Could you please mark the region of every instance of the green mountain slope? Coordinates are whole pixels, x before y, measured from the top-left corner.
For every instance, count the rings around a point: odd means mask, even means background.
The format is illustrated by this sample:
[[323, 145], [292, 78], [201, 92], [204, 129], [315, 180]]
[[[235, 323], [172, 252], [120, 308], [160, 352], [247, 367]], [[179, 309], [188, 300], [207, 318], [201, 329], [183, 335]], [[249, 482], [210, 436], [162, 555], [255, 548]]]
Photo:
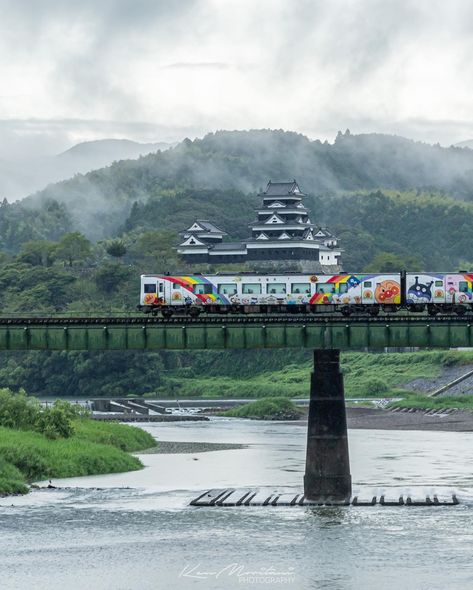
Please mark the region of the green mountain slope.
[[473, 199], [473, 150], [432, 146], [398, 137], [373, 134], [360, 135], [340, 134], [333, 144], [311, 141], [305, 136], [291, 132], [264, 130], [246, 131], [221, 131], [193, 141], [186, 140], [173, 149], [142, 157], [137, 160], [117, 162], [111, 166], [52, 185], [28, 199], [36, 204], [52, 199], [66, 204], [78, 226], [93, 239], [112, 235], [125, 220], [133, 203], [146, 201], [150, 198], [185, 189], [201, 189], [238, 190], [244, 193], [256, 193], [270, 179], [274, 180], [296, 178], [304, 191], [313, 195], [327, 194], [342, 191], [384, 189], [405, 190], [414, 189], [443, 191], [456, 198], [467, 200]]

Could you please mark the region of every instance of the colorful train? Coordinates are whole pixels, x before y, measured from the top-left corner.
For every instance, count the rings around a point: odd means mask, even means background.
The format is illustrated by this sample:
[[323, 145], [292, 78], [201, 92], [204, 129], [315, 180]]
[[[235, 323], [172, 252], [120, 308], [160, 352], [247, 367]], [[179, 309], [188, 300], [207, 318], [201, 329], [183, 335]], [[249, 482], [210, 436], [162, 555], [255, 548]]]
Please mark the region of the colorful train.
[[443, 313], [462, 315], [473, 310], [473, 273], [414, 273], [405, 271], [396, 273], [362, 274], [341, 273], [335, 275], [315, 274], [258, 274], [254, 273], [205, 275], [201, 274], [183, 275], [142, 275], [140, 303], [138, 309], [146, 313], [161, 313], [165, 318], [177, 313], [197, 316], [201, 313], [308, 313], [328, 313], [339, 312], [346, 316], [353, 314], [365, 314], [376, 315], [380, 312], [395, 313], [401, 310], [412, 312], [427, 312], [432, 315]]

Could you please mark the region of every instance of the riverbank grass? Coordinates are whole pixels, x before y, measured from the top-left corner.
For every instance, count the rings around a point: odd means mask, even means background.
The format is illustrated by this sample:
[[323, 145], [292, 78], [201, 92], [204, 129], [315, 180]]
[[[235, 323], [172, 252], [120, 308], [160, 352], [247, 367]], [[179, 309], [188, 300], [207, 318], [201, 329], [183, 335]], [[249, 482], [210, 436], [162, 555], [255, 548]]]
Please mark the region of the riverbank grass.
[[246, 418], [264, 420], [298, 420], [304, 413], [290, 399], [282, 397], [268, 397], [234, 408], [232, 408], [220, 414], [221, 416], [230, 417]]
[[156, 446], [156, 441], [150, 434], [139, 428], [126, 425], [95, 422], [76, 408], [65, 402], [58, 402], [50, 409], [43, 409], [34, 398], [28, 398], [24, 393], [14, 394], [7, 390], [0, 390], [0, 494], [27, 493], [28, 484], [36, 480], [82, 476], [138, 470], [143, 466], [139, 459], [128, 453]]
[[[232, 364], [232, 357], [226, 352], [212, 354], [207, 352], [214, 361], [198, 371], [188, 367], [171, 370], [167, 372], [162, 386], [155, 391], [149, 393], [147, 397], [168, 398], [171, 390], [177, 398], [223, 398], [308, 397], [310, 388], [310, 374], [313, 369], [311, 352], [298, 353], [276, 350], [271, 352], [271, 357], [257, 358], [249, 363]], [[431, 380], [441, 375], [445, 367], [473, 365], [473, 351], [440, 350], [432, 351], [388, 353], [343, 352], [341, 356], [341, 369], [344, 375], [345, 395], [350, 398], [369, 397], [388, 397], [409, 395], [409, 382], [420, 379]]]

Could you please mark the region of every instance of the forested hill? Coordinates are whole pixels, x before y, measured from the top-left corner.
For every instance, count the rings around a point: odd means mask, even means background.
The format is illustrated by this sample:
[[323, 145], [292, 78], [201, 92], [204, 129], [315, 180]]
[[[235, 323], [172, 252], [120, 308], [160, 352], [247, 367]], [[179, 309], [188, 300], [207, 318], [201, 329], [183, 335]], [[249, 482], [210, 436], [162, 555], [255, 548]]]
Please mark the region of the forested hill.
[[[201, 140], [183, 142], [173, 150], [119, 163], [50, 187], [19, 203], [0, 202], [0, 313], [110, 313], [134, 311], [139, 295], [139, 275], [143, 272], [203, 272], [227, 269], [186, 266], [174, 251], [179, 232], [196, 217], [211, 219], [233, 237], [246, 237], [258, 200], [256, 193], [269, 180], [296, 178], [308, 196], [305, 201], [314, 222], [328, 224], [340, 238], [346, 271], [451, 270], [473, 267], [473, 200], [467, 180], [473, 161], [473, 151], [466, 149], [444, 149], [386, 136], [339, 136], [333, 145], [312, 142], [300, 135], [282, 132], [252, 131], [211, 134]], [[31, 393], [63, 395], [121, 395], [157, 392], [167, 396], [188, 391], [180, 388], [184, 377], [193, 377], [192, 387], [208, 393], [208, 380], [198, 383], [197, 377], [208, 375], [208, 366], [189, 353], [116, 353], [11, 353], [0, 355], [0, 381], [15, 390], [23, 386]], [[299, 362], [307, 357], [280, 355], [255, 356], [251, 351], [251, 372], [263, 371], [264, 362]], [[248, 366], [243, 351], [221, 355], [222, 374], [232, 375], [232, 368]], [[210, 390], [225, 395], [224, 383], [217, 380]], [[217, 354], [208, 360], [216, 363]]]
[[391, 189], [403, 191], [408, 189], [433, 190], [444, 192], [455, 198], [473, 201], [473, 150], [455, 147], [445, 148], [412, 141], [401, 137], [374, 134], [352, 135], [348, 132], [338, 135], [334, 143], [311, 141], [305, 136], [291, 132], [264, 130], [224, 131], [209, 134], [202, 139], [186, 140], [173, 149], [144, 156], [138, 160], [117, 162], [111, 166], [52, 185], [27, 200], [25, 204], [42, 202], [52, 199], [67, 205], [78, 227], [92, 238], [106, 237], [114, 233], [125, 220], [133, 202], [140, 202], [165, 194], [173, 194], [182, 189], [236, 189], [246, 193], [256, 193], [270, 180], [296, 178], [304, 191], [314, 195], [356, 190]]
[[[194, 141], [185, 140], [174, 149], [119, 163], [54, 185], [19, 203], [0, 204], [0, 251], [28, 260], [32, 241], [41, 242], [37, 247], [40, 252], [49, 251], [68, 232], [79, 231], [93, 242], [119, 237], [127, 250], [123, 263], [142, 266], [143, 270], [160, 271], [160, 260], [165, 259], [176, 268], [181, 264], [172, 248], [178, 240], [178, 233], [196, 217], [211, 219], [233, 238], [245, 238], [258, 201], [256, 194], [270, 180], [297, 178], [302, 189], [309, 195], [306, 200], [314, 221], [332, 226], [342, 240], [344, 266], [360, 270], [385, 267], [386, 262], [376, 260], [376, 256], [391, 255], [391, 265], [447, 269], [473, 263], [470, 245], [473, 240], [473, 183], [468, 183], [469, 174], [473, 177], [473, 149], [432, 146], [393, 136], [339, 134], [333, 144], [311, 141], [302, 135], [290, 132], [261, 130], [241, 132], [218, 132]], [[94, 250], [103, 254], [103, 247], [99, 245]], [[150, 252], [158, 246], [161, 252]], [[36, 259], [45, 260], [43, 253]]]

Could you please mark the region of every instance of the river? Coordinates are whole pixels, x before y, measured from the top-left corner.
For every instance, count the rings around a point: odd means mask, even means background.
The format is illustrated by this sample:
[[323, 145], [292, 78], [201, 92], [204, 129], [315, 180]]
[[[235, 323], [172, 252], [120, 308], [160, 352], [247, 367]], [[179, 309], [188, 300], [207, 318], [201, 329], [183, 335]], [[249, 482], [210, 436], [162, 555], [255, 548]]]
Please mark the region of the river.
[[0, 499], [0, 589], [97, 590], [219, 589], [250, 587], [345, 589], [471, 590], [473, 584], [473, 433], [356, 430], [349, 432], [351, 465], [355, 491], [367, 495], [398, 491], [420, 496], [433, 491], [456, 492], [463, 503], [456, 507], [282, 507], [194, 508], [187, 503], [205, 489], [233, 486], [301, 490], [304, 466], [306, 427], [293, 424], [216, 419], [209, 422], [159, 423], [142, 426], [161, 440], [245, 443], [247, 448], [194, 454], [140, 455], [147, 468], [139, 472], [59, 480], [53, 482], [62, 489], [35, 491], [26, 496]]

